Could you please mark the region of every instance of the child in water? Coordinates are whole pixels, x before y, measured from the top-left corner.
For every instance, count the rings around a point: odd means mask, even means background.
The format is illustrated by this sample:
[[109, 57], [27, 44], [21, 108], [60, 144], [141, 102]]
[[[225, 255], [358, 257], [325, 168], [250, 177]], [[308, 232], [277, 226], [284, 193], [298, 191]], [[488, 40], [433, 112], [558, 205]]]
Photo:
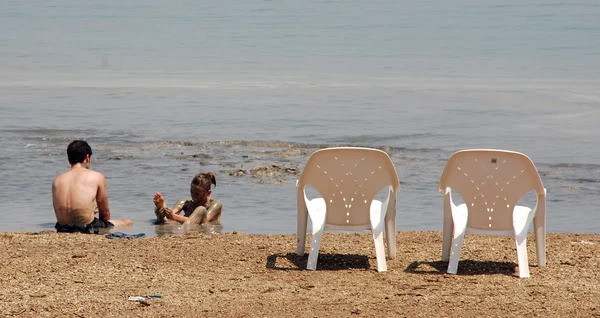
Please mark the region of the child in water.
[[[176, 203], [172, 209], [168, 208], [164, 201], [164, 198], [159, 191], [154, 195], [155, 213], [157, 217], [157, 223], [163, 223], [167, 220], [171, 220], [183, 224], [201, 224], [209, 222], [220, 223], [222, 204], [219, 200], [215, 200], [210, 197], [211, 192], [211, 184], [216, 185], [216, 177], [210, 172], [206, 173], [200, 173], [195, 176], [192, 181], [190, 187], [191, 198], [181, 199]], [[183, 210], [184, 214], [180, 215]]]

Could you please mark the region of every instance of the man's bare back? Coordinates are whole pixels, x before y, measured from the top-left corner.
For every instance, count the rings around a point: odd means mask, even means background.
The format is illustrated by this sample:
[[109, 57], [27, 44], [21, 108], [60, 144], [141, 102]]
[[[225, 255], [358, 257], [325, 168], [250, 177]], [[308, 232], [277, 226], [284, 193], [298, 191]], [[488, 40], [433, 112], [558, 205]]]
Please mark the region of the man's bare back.
[[108, 214], [108, 218], [103, 218], [108, 220], [110, 217], [106, 192], [106, 184], [104, 176], [96, 171], [90, 170], [80, 166], [77, 166], [55, 178], [53, 185], [53, 201], [56, 218], [59, 224], [72, 224], [80, 226], [84, 226], [90, 223], [94, 220], [94, 199], [98, 205], [98, 211], [104, 212], [100, 216]]
[[[85, 141], [76, 140], [71, 143], [67, 149], [71, 169], [56, 177], [52, 185], [53, 204], [57, 221], [56, 227], [59, 232], [87, 231], [91, 228], [109, 228], [113, 226], [127, 226], [132, 224], [132, 220], [111, 220], [107, 194], [105, 177], [100, 173], [89, 169], [91, 160], [91, 149]], [[96, 205], [98, 210], [99, 219], [94, 217]]]

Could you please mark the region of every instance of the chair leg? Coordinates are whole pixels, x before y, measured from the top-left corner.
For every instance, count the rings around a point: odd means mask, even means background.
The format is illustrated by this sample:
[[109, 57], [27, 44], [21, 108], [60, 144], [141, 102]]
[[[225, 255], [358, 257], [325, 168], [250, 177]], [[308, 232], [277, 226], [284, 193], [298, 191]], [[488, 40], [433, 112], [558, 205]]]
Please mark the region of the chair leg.
[[378, 272], [383, 272], [387, 271], [385, 251], [383, 236], [383, 224], [380, 222], [379, 226], [375, 227], [372, 231], [372, 233], [375, 245], [377, 265]]
[[449, 260], [450, 252], [452, 244], [452, 240], [453, 224], [451, 218], [449, 221], [445, 220], [444, 219], [443, 232], [442, 253], [442, 261], [447, 261]]
[[517, 251], [519, 271], [519, 276], [522, 278], [526, 278], [530, 277], [528, 262], [527, 247], [527, 230], [523, 229], [520, 233], [516, 234], [515, 236]]
[[443, 231], [442, 254], [442, 261], [448, 261], [452, 243], [452, 239], [454, 228], [452, 213], [452, 208], [453, 204], [452, 201], [451, 192], [449, 188], [447, 188], [444, 195], [443, 221]]
[[387, 220], [385, 220], [386, 225], [385, 236], [387, 242], [388, 250], [388, 256], [391, 260], [392, 259], [396, 257], [396, 222], [395, 218], [391, 218]]
[[318, 225], [313, 224], [313, 228], [312, 239], [310, 245], [309, 258], [308, 256], [307, 269], [310, 270], [316, 270], [317, 262], [320, 246], [321, 240], [324, 230], [324, 224], [316, 224]]
[[459, 256], [461, 250], [465, 235], [465, 229], [464, 229], [459, 233], [455, 233], [453, 243], [451, 249], [451, 253], [449, 258], [450, 258], [447, 271], [448, 274], [456, 274], [458, 266]]
[[305, 207], [303, 210], [299, 210], [298, 212], [297, 227], [297, 255], [302, 256], [305, 254], [305, 244], [307, 228], [307, 218], [308, 213]]
[[545, 220], [538, 220], [538, 218], [534, 218], [534, 231], [535, 235], [536, 251], [538, 266], [546, 266], [546, 231]]

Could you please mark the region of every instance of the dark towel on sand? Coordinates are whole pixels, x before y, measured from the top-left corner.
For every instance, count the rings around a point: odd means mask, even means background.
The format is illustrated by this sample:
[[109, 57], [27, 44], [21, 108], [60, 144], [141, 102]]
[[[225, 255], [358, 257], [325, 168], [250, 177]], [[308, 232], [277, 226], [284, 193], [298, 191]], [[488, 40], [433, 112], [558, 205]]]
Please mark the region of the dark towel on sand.
[[119, 238], [125, 238], [129, 239], [145, 237], [145, 233], [141, 233], [135, 234], [130, 235], [125, 233], [119, 232], [114, 232], [107, 235], [106, 234], [106, 238], [112, 239]]

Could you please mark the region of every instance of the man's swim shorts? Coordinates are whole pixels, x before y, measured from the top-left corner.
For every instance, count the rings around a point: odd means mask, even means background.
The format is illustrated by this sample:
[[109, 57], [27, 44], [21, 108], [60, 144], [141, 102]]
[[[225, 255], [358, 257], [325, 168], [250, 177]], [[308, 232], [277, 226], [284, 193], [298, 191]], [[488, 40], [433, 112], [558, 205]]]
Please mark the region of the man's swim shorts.
[[115, 225], [106, 220], [101, 220], [97, 218], [93, 218], [95, 219], [89, 224], [85, 226], [79, 226], [71, 224], [60, 225], [58, 222], [55, 225], [55, 229], [59, 232], [75, 233], [76, 232], [83, 233], [96, 234], [100, 234], [101, 229], [107, 229], [111, 228]]

